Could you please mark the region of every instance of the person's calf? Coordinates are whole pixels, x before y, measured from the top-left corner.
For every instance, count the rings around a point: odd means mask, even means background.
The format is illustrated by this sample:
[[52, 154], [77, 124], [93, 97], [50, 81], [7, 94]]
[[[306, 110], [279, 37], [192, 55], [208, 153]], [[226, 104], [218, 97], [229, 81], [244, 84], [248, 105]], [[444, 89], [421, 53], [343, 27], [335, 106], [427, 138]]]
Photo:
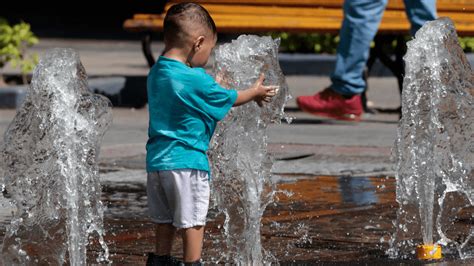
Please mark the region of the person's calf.
[[155, 254], [159, 256], [166, 256], [170, 254], [171, 252], [172, 246], [176, 231], [176, 228], [171, 224], [157, 224], [156, 227], [156, 241]]
[[[204, 233], [204, 226], [197, 226], [195, 227], [183, 229], [182, 235], [183, 237], [183, 259], [184, 263], [195, 263], [200, 261], [202, 249]], [[200, 265], [198, 264], [188, 264], [191, 265]]]

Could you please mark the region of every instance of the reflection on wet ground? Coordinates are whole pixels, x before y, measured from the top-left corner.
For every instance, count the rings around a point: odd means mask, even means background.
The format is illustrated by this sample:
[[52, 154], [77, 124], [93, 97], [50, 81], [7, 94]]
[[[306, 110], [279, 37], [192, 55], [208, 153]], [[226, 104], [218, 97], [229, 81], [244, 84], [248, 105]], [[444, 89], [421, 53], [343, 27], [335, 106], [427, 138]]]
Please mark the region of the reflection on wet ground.
[[265, 225], [263, 231], [268, 243], [263, 244], [281, 261], [347, 261], [377, 259], [383, 256], [387, 245], [383, 240], [388, 240], [391, 229], [391, 222], [395, 217], [395, 186], [393, 178], [371, 177], [343, 177], [321, 176], [293, 181], [288, 178], [278, 185], [278, 189], [287, 192], [278, 194], [275, 203], [269, 207], [263, 219]]
[[[277, 183], [275, 201], [268, 206], [263, 218], [262, 237], [263, 247], [268, 251], [282, 264], [345, 264], [349, 265], [400, 264], [400, 261], [389, 260], [385, 255], [392, 230], [392, 222], [396, 217], [397, 205], [395, 201], [396, 180], [392, 177], [288, 176], [276, 176]], [[102, 199], [108, 208], [105, 214], [106, 240], [110, 249], [111, 259], [114, 263], [131, 265], [144, 264], [147, 252], [153, 251], [154, 232], [152, 223], [147, 219], [145, 183], [141, 182], [104, 182]], [[211, 209], [206, 230], [203, 258], [210, 263], [222, 263], [227, 260], [222, 257], [222, 232], [223, 216], [216, 215]], [[176, 256], [181, 257], [181, 244], [178, 238], [173, 252]], [[453, 265], [474, 263], [470, 261], [447, 262]], [[93, 258], [97, 245], [91, 245], [89, 255]], [[0, 235], [4, 233], [5, 218], [3, 220]], [[420, 262], [414, 261], [402, 261], [411, 264]]]
[[[396, 214], [394, 177], [345, 177], [323, 176], [279, 176], [275, 201], [268, 206], [263, 218], [262, 239], [264, 248], [271, 253], [279, 262], [334, 262], [379, 260], [385, 256], [393, 220]], [[106, 223], [109, 232], [107, 238], [114, 262], [126, 264], [144, 262], [144, 253], [152, 251], [154, 235], [152, 224], [146, 219], [146, 194], [144, 186], [117, 186], [104, 188], [103, 200], [107, 202]], [[222, 232], [223, 216], [214, 216], [211, 210], [210, 220], [206, 229], [205, 249], [203, 257], [210, 262], [226, 262], [225, 258], [220, 257], [222, 253]], [[179, 257], [181, 253], [181, 244], [177, 243], [173, 252]]]

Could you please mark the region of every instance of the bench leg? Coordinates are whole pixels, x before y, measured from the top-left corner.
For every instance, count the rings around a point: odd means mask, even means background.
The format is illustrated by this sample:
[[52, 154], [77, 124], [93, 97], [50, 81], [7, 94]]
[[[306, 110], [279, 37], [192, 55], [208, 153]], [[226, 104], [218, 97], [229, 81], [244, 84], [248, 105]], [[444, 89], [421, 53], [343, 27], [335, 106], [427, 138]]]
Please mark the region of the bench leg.
[[152, 37], [152, 33], [150, 32], [149, 32], [145, 34], [142, 39], [142, 50], [146, 59], [147, 62], [150, 68], [154, 65], [156, 61], [153, 55], [151, 48]]
[[400, 94], [402, 93], [403, 85], [403, 81], [405, 74], [405, 66], [403, 58], [407, 51], [406, 42], [403, 36], [399, 35], [398, 37], [397, 35], [397, 45], [395, 49], [395, 56], [396, 66], [398, 69], [398, 73], [397, 77], [399, 88]]
[[370, 71], [372, 68], [374, 63], [377, 58], [377, 52], [375, 48], [371, 48], [370, 51], [369, 58], [366, 64], [366, 68], [364, 70], [363, 77], [365, 81], [366, 85], [366, 87], [364, 91], [361, 96], [362, 106], [365, 113], [369, 113], [374, 114], [377, 112], [373, 109], [368, 107], [367, 104], [368, 99], [367, 98], [367, 93], [369, 89], [368, 80]]
[[364, 70], [363, 77], [366, 83], [366, 87], [362, 94], [361, 93], [361, 98], [363, 110], [366, 113], [375, 114], [376, 112], [373, 108], [369, 108], [367, 105], [367, 100], [368, 102], [367, 96], [367, 92], [369, 88], [368, 83], [369, 72], [369, 68], [367, 65], [366, 68]]
[[[406, 46], [404, 36], [400, 35], [394, 36], [381, 35], [377, 35], [374, 39], [375, 45], [371, 50], [369, 59], [367, 63], [367, 69], [365, 77], [368, 78], [368, 74], [377, 58], [392, 72], [397, 79], [400, 95], [403, 87], [404, 65], [403, 57], [406, 52]], [[394, 51], [395, 58], [393, 60], [390, 55], [393, 51], [387, 51], [387, 47], [391, 48], [391, 45], [394, 40], [396, 40], [397, 44]], [[363, 101], [364, 111], [366, 108], [366, 102]], [[364, 99], [365, 95], [362, 95], [363, 99]]]

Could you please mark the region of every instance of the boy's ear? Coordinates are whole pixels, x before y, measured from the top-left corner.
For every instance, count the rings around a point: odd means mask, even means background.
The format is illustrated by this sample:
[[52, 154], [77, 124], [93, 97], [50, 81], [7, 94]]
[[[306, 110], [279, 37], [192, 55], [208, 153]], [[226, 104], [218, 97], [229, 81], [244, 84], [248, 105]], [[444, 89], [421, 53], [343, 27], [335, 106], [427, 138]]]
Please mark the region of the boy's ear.
[[194, 47], [195, 51], [196, 51], [200, 50], [204, 42], [205, 37], [203, 36], [199, 36], [196, 40], [194, 44]]

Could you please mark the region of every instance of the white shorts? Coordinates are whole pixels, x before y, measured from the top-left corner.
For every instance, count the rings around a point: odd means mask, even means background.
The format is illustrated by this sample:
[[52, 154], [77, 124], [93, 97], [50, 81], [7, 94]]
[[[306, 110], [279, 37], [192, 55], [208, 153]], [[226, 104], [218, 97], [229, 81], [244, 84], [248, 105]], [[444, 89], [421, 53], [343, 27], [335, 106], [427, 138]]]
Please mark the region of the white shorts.
[[177, 228], [188, 228], [205, 225], [209, 204], [209, 199], [210, 193], [208, 172], [192, 169], [181, 169], [177, 170], [171, 170], [154, 172], [148, 173], [147, 180], [147, 193], [149, 213], [153, 222], [158, 223], [170, 223]]

